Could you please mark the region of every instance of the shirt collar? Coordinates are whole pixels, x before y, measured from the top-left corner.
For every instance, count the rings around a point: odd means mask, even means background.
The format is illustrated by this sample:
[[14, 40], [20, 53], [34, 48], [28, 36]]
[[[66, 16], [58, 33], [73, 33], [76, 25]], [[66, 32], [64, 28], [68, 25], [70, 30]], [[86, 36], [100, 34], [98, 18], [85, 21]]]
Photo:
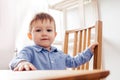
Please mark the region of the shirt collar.
[[[45, 48], [37, 45], [35, 45], [33, 46], [35, 50], [39, 52], [42, 51], [47, 51]], [[51, 48], [50, 52], [58, 52], [58, 49], [55, 47], [51, 46]]]

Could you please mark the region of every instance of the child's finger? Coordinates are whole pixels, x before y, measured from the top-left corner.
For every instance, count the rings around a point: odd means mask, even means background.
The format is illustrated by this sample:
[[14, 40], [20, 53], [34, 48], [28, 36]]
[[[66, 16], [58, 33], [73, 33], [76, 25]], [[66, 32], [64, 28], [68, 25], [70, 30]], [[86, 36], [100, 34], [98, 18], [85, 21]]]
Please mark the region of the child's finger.
[[38, 70], [31, 64], [29, 65], [31, 70]]

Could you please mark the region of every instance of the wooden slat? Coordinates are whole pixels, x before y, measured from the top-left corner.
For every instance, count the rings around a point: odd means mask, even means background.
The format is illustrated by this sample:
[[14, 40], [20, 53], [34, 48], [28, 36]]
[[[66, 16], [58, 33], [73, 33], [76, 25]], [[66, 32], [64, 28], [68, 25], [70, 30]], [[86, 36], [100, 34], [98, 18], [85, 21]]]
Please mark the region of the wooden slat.
[[96, 40], [98, 43], [98, 45], [95, 50], [94, 57], [94, 61], [93, 68], [96, 69], [101, 69], [101, 59], [102, 53], [101, 55], [102, 51], [102, 22], [101, 21], [97, 21], [95, 27], [96, 31], [95, 29], [96, 33]]
[[77, 52], [77, 48], [78, 36], [78, 31], [74, 32], [74, 47], [73, 52], [73, 56], [75, 56]]
[[79, 41], [78, 48], [78, 52], [81, 52], [82, 50], [82, 31], [79, 31]]
[[[91, 28], [86, 29], [88, 30], [88, 34], [87, 32], [88, 37], [87, 42], [87, 46], [91, 45], [90, 44], [91, 36]], [[89, 68], [89, 62], [87, 62], [86, 65], [86, 70], [90, 69]]]
[[[81, 52], [82, 50], [82, 33], [83, 35], [82, 30], [79, 31], [79, 37], [78, 35], [79, 39], [78, 46], [78, 51], [76, 52]], [[78, 67], [77, 70], [80, 70], [80, 67]]]
[[[86, 49], [86, 39], [87, 33], [87, 29], [84, 30], [83, 41], [83, 50], [82, 51]], [[85, 65], [86, 65], [87, 64], [82, 65], [82, 69], [85, 69]]]
[[68, 52], [68, 43], [69, 35], [66, 31], [65, 35], [64, 44], [64, 53], [67, 54]]

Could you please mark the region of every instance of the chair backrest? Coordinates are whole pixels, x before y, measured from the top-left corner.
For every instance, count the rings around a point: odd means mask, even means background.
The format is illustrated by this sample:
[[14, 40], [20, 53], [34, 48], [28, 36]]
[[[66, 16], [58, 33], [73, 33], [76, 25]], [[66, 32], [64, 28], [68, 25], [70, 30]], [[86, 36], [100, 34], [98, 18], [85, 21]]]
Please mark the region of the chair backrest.
[[[87, 63], [84, 64], [77, 68], [76, 69], [88, 70], [91, 69], [92, 66], [92, 69], [101, 69], [101, 60], [102, 44], [102, 23], [101, 21], [97, 21], [94, 26], [82, 28], [81, 29], [69, 30], [65, 31], [65, 35], [64, 46], [64, 53], [67, 53], [65, 54], [69, 53], [69, 48], [71, 51], [71, 45], [72, 45], [71, 43], [73, 42], [73, 48], [72, 52], [73, 50], [72, 56], [74, 56], [79, 52], [83, 51], [84, 50], [93, 42], [98, 42], [98, 46], [95, 48], [95, 52], [93, 57], [92, 60], [91, 60]], [[73, 34], [73, 37], [71, 37], [72, 35], [70, 34]]]

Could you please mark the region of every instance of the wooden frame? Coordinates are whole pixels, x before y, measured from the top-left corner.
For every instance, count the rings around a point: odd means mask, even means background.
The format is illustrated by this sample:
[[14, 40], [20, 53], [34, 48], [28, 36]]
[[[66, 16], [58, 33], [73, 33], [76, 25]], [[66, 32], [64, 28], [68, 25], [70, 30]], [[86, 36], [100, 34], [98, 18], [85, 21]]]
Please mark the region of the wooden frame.
[[[102, 22], [98, 20], [95, 25], [90, 27], [78, 29], [72, 30], [67, 30], [65, 33], [64, 48], [64, 52], [67, 54], [69, 50], [68, 50], [70, 37], [69, 36], [70, 34], [74, 34], [74, 39], [73, 52], [73, 56], [74, 56], [79, 52], [83, 51], [84, 50], [92, 43], [91, 40], [95, 41], [93, 42], [98, 42], [98, 46], [95, 48], [95, 52], [93, 58], [93, 69], [101, 69], [101, 57], [102, 53], [101, 55], [102, 49]], [[87, 69], [88, 71], [89, 67], [89, 62], [85, 64], [80, 67], [76, 68], [79, 69], [83, 69], [81, 70], [85, 69], [85, 70]], [[92, 29], [94, 29], [94, 34], [92, 34]]]

